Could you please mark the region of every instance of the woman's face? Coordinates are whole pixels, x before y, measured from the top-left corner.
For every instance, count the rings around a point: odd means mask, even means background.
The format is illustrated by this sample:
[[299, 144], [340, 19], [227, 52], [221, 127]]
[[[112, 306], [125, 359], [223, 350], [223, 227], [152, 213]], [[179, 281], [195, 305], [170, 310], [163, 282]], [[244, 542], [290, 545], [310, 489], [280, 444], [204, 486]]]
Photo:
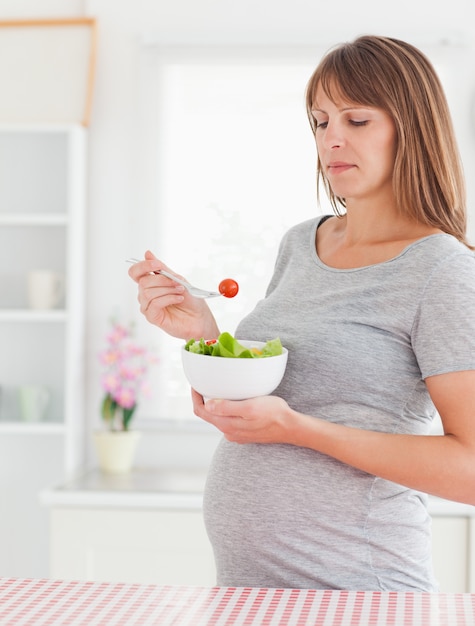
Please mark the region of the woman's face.
[[356, 201], [387, 201], [387, 193], [393, 198], [392, 179], [396, 148], [396, 127], [390, 115], [381, 109], [352, 103], [339, 99], [335, 101], [331, 100], [319, 85], [312, 108], [312, 113], [316, 122], [316, 143], [321, 166], [334, 194], [340, 198], [344, 198], [347, 206]]

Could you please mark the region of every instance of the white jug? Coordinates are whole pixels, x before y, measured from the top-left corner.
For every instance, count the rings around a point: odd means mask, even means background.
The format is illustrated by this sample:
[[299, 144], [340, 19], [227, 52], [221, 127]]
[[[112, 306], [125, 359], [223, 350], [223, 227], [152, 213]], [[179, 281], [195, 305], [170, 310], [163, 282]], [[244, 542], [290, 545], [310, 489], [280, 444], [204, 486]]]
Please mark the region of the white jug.
[[28, 273], [28, 302], [31, 309], [53, 309], [58, 305], [63, 295], [63, 280], [61, 275], [52, 271], [46, 270], [35, 270]]

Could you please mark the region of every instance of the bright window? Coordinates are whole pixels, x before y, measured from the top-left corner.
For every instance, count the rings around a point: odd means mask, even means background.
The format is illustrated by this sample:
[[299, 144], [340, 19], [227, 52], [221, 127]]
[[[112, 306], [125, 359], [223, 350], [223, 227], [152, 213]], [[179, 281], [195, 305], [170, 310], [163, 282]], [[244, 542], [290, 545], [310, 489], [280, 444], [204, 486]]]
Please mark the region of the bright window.
[[[221, 298], [209, 302], [222, 331], [234, 332], [237, 323], [262, 298], [271, 275], [280, 238], [291, 225], [324, 212], [332, 212], [327, 201], [319, 208], [316, 199], [316, 150], [305, 109], [305, 86], [326, 47], [316, 49], [294, 48], [205, 48], [158, 47], [147, 50], [148, 64], [146, 79], [152, 85], [149, 110], [154, 121], [153, 142], [156, 190], [153, 213], [157, 222], [155, 251], [166, 264], [198, 286], [215, 290], [222, 278], [233, 277], [240, 285], [239, 295], [233, 300]], [[182, 371], [180, 349], [182, 342], [157, 331], [160, 352], [159, 383], [148, 405], [141, 407], [141, 415], [175, 420], [193, 418], [189, 388]]]
[[[209, 301], [222, 331], [234, 332], [237, 323], [263, 296], [272, 272], [280, 239], [291, 225], [319, 214], [316, 198], [316, 150], [305, 109], [305, 86], [319, 58], [315, 53], [272, 54], [249, 50], [221, 53], [201, 50], [158, 53], [157, 126], [158, 157], [157, 186], [157, 253], [166, 264], [198, 286], [215, 290], [222, 278], [231, 277], [238, 281], [241, 290], [235, 299], [221, 298]], [[153, 417], [180, 419], [192, 417], [189, 386], [182, 372], [180, 350], [181, 342], [158, 331], [160, 358], [159, 374], [160, 383], [144, 412]]]

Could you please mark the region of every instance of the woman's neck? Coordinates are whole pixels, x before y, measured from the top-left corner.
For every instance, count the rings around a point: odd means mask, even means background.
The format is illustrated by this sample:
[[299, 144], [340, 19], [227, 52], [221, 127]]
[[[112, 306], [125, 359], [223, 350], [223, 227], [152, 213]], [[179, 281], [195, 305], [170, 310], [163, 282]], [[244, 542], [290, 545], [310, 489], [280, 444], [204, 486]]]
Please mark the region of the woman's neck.
[[440, 230], [415, 221], [399, 213], [395, 214], [391, 209], [387, 211], [367, 211], [363, 212], [355, 211], [353, 207], [349, 207], [346, 215], [339, 219], [331, 219], [326, 222], [318, 229], [316, 242], [318, 255], [323, 262], [332, 267], [344, 269], [366, 266], [383, 262], [395, 257], [411, 243], [429, 235], [440, 233]]

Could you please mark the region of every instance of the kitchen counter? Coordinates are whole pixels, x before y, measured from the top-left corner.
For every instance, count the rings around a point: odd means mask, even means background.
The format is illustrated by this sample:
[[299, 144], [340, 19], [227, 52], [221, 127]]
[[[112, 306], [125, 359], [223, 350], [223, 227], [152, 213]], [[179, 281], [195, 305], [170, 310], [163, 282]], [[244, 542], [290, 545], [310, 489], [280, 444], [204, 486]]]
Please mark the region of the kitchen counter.
[[[98, 508], [165, 509], [170, 508], [177, 509], [200, 510], [202, 506], [202, 499], [207, 469], [135, 468], [130, 473], [122, 475], [107, 475], [96, 469], [86, 471], [63, 483], [40, 492], [41, 502], [47, 506], [58, 506]], [[435, 517], [461, 517], [470, 518], [475, 517], [475, 507], [434, 497], [429, 497], [429, 513]]]
[[40, 495], [41, 502], [47, 506], [60, 506], [97, 508], [165, 509], [169, 508], [176, 509], [201, 510], [203, 493], [206, 478], [206, 471], [201, 469], [172, 469], [135, 468], [128, 474], [106, 474], [97, 469], [88, 470], [65, 482], [42, 491]]
[[350, 626], [454, 626], [469, 626], [475, 624], [475, 594], [435, 594], [417, 593], [276, 589], [167, 586], [32, 579], [0, 579], [0, 624], [16, 625], [39, 624], [46, 626], [89, 626], [93, 624], [113, 624], [117, 626], [186, 626]]

